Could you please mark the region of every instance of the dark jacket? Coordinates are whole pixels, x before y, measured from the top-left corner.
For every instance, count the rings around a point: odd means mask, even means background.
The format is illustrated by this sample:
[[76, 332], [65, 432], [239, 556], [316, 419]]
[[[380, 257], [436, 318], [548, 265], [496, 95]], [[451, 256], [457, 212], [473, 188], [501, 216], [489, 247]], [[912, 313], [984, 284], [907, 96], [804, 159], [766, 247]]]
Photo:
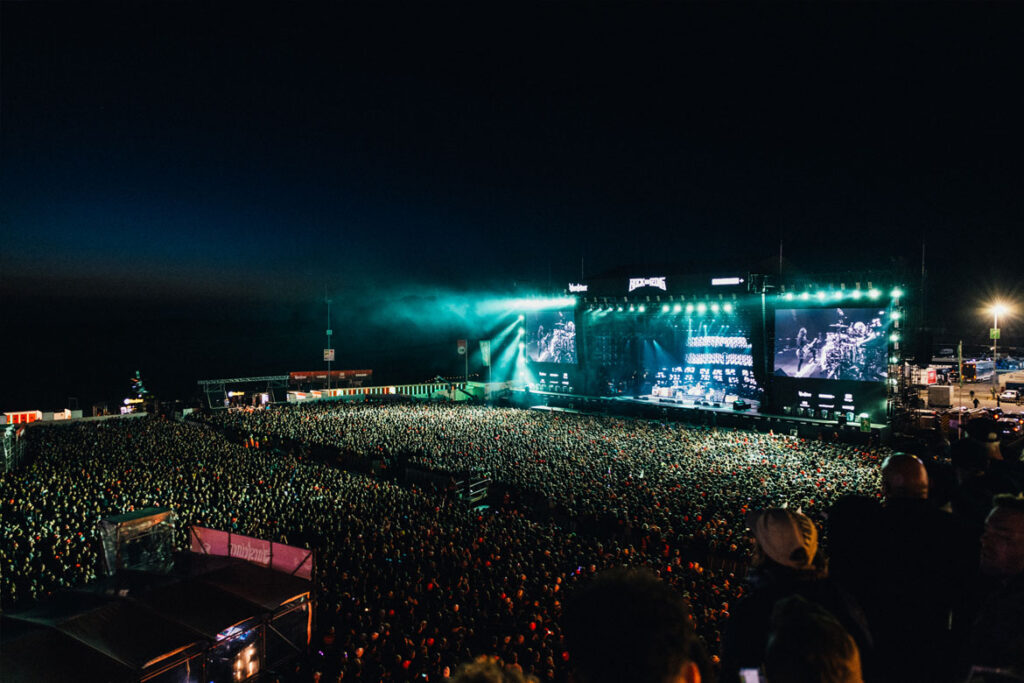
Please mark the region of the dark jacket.
[[738, 671], [743, 668], [756, 668], [762, 664], [769, 634], [772, 611], [776, 603], [789, 596], [798, 595], [821, 606], [834, 616], [854, 639], [860, 651], [862, 662], [869, 662], [873, 648], [872, 637], [863, 612], [852, 596], [818, 570], [801, 571], [782, 566], [767, 559], [763, 565], [752, 570], [747, 578], [751, 593], [738, 602], [728, 621], [722, 644], [722, 669], [721, 682], [738, 681]]

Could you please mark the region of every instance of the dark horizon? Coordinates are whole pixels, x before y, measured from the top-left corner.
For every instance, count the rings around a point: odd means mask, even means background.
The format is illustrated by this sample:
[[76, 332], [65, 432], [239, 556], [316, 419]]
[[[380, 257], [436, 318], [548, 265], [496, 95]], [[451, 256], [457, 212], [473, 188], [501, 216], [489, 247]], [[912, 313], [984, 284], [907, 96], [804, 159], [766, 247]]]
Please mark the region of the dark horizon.
[[[1014, 5], [536, 5], [518, 9], [380, 5], [235, 8], [186, 3], [2, 3], [0, 82], [0, 226], [0, 295], [4, 308], [5, 360], [0, 409], [61, 408], [69, 395], [89, 402], [123, 396], [136, 369], [156, 393], [176, 393], [199, 378], [318, 368], [323, 339], [325, 290], [336, 302], [335, 329], [346, 326], [338, 366], [372, 368], [382, 381], [421, 381], [461, 362], [447, 352], [455, 337], [474, 335], [473, 324], [429, 324], [432, 311], [389, 327], [390, 302], [436, 293], [559, 291], [570, 281], [634, 264], [719, 263], [741, 270], [771, 272], [781, 244], [790, 273], [896, 269], [919, 282], [923, 244], [927, 271], [924, 324], [939, 343], [986, 341], [985, 304], [997, 295], [1024, 305], [1017, 253], [1024, 219], [1019, 36], [1024, 10]], [[1022, 330], [1020, 315], [1001, 322], [1006, 345]]]

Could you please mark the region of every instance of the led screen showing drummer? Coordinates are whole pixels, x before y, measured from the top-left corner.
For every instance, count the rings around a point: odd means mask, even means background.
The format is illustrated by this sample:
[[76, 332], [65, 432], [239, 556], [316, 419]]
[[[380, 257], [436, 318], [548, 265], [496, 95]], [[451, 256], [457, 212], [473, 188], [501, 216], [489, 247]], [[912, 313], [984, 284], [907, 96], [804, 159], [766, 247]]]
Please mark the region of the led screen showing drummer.
[[845, 308], [832, 308], [776, 309], [774, 367], [776, 376], [871, 382], [881, 382], [887, 378], [887, 340], [888, 314], [881, 308]]
[[537, 363], [575, 364], [577, 360], [574, 310], [570, 308], [565, 310], [540, 311], [527, 316], [524, 326], [526, 332], [525, 343], [526, 354], [530, 361]]

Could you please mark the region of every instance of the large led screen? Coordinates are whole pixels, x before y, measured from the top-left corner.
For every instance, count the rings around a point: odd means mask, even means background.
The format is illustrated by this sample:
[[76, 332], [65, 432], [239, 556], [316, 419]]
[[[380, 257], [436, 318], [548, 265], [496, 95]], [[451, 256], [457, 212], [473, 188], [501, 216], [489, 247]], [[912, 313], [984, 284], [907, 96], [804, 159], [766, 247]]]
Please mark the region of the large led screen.
[[778, 377], [870, 382], [884, 382], [887, 376], [887, 312], [877, 307], [867, 308], [847, 308], [815, 308], [777, 309], [775, 321], [774, 374]]
[[730, 305], [728, 310], [681, 311], [665, 312], [602, 311], [591, 313], [585, 331], [587, 338], [587, 364], [596, 384], [595, 391], [614, 395], [648, 396], [688, 403], [708, 401], [719, 402], [741, 398], [759, 402], [762, 392], [755, 377], [749, 319]]
[[535, 363], [577, 364], [576, 335], [573, 309], [559, 310], [539, 311], [527, 315], [524, 321], [526, 355], [529, 360]]
[[724, 314], [701, 316], [656, 316], [650, 320], [648, 333], [643, 346], [643, 373], [652, 380], [651, 393], [663, 397], [709, 400], [717, 402], [738, 397], [757, 400], [761, 393], [754, 375], [752, 349], [748, 327], [741, 316]]

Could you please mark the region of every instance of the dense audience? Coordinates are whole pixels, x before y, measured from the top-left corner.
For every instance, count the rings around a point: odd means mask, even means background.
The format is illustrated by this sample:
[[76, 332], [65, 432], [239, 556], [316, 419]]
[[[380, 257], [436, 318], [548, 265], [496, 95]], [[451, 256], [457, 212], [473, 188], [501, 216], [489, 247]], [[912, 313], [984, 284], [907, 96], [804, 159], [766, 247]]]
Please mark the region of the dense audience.
[[[196, 524], [317, 549], [322, 591], [312, 657], [302, 663], [299, 680], [441, 680], [480, 655], [497, 656], [506, 667], [539, 680], [567, 680], [571, 656], [562, 634], [563, 599], [603, 570], [615, 567], [645, 568], [689, 600], [699, 637], [716, 660], [731, 612], [751, 599], [743, 574], [728, 572], [766, 554], [746, 534], [748, 514], [763, 509], [789, 509], [822, 530], [829, 527], [828, 511], [854, 497], [876, 507], [882, 492], [879, 468], [889, 449], [825, 443], [778, 435], [574, 414], [446, 404], [314, 404], [265, 410], [221, 412], [181, 424], [148, 417], [32, 429], [29, 462], [18, 471], [0, 475], [0, 605], [6, 610], [20, 608], [63, 588], [95, 579], [100, 548], [96, 528], [101, 517], [150, 506], [168, 506], [178, 513], [179, 547], [186, 547], [187, 526]], [[443, 474], [487, 473], [504, 496], [477, 511], [441, 490], [350, 472], [309, 453], [319, 448], [364, 461], [400, 462]]]

